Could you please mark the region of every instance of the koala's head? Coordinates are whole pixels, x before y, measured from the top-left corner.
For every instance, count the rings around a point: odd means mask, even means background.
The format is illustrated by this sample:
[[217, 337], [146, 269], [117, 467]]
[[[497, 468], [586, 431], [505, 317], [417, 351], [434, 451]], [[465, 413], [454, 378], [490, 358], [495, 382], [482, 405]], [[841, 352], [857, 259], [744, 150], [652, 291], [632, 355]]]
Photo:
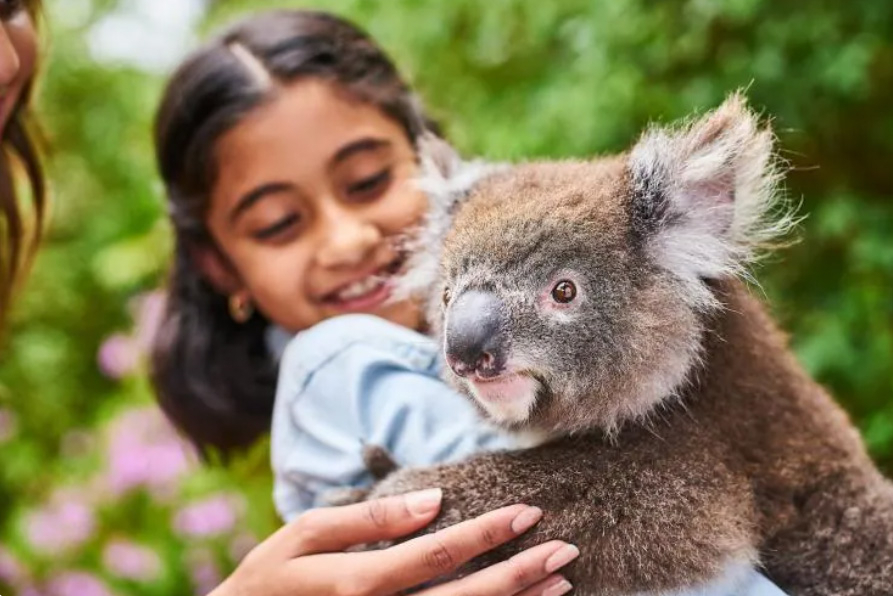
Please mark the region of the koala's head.
[[[533, 163], [492, 168], [437, 156], [428, 160], [429, 175], [424, 182], [434, 205], [420, 254], [414, 260], [417, 287], [427, 287], [431, 322], [441, 338], [453, 384], [472, 397], [495, 422], [509, 428], [561, 433], [597, 428], [611, 432], [625, 421], [647, 415], [658, 404], [676, 395], [698, 361], [705, 314], [719, 306], [709, 281], [741, 273], [756, 249], [789, 227], [789, 219], [773, 217], [776, 174], [772, 157], [773, 138], [736, 94], [715, 111], [694, 122], [674, 129], [651, 128], [627, 154], [584, 162]], [[424, 149], [437, 154], [443, 146]]]

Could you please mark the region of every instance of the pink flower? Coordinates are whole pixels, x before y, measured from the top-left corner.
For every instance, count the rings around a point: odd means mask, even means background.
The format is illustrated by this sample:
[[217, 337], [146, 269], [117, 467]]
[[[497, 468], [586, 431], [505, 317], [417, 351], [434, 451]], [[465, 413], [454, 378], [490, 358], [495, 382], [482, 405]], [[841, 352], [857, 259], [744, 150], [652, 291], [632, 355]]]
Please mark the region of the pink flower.
[[202, 537], [223, 534], [233, 529], [241, 512], [243, 504], [239, 497], [232, 495], [217, 495], [192, 504], [180, 510], [174, 518], [174, 527], [177, 532], [184, 536]]
[[83, 572], [65, 572], [58, 575], [47, 584], [46, 593], [49, 596], [112, 596], [112, 592], [107, 587], [100, 579], [90, 574]]
[[17, 420], [14, 412], [7, 408], [0, 408], [0, 444], [7, 442], [14, 437], [17, 429]]
[[175, 486], [182, 476], [195, 467], [197, 460], [194, 450], [179, 437], [157, 408], [147, 407], [125, 411], [110, 426], [107, 450], [109, 454], [105, 480], [112, 495], [119, 495], [135, 488], [144, 487], [155, 492], [163, 492]]
[[157, 578], [161, 570], [162, 562], [157, 553], [150, 549], [128, 541], [117, 539], [108, 543], [103, 551], [103, 563], [106, 569], [118, 577], [138, 581], [151, 581]]
[[18, 586], [26, 577], [26, 572], [24, 568], [12, 552], [0, 546], [0, 581], [4, 582], [13, 586]]
[[75, 495], [68, 492], [60, 492], [43, 508], [29, 514], [26, 518], [26, 535], [33, 548], [44, 555], [58, 555], [79, 546], [88, 540], [94, 534], [95, 520], [92, 508]]
[[97, 355], [98, 366], [101, 372], [111, 379], [118, 380], [135, 373], [151, 348], [155, 336], [162, 323], [165, 310], [165, 295], [159, 290], [136, 296], [131, 302], [131, 309], [135, 323], [133, 332], [129, 334], [117, 333], [110, 336], [103, 342]]
[[189, 564], [190, 574], [194, 587], [194, 591], [197, 596], [203, 596], [209, 593], [221, 583], [223, 579], [222, 574], [211, 552], [202, 549], [189, 552]]
[[99, 369], [104, 375], [114, 380], [118, 380], [132, 374], [137, 370], [140, 360], [140, 353], [135, 341], [131, 338], [122, 334], [114, 334], [105, 340], [99, 350], [97, 357]]

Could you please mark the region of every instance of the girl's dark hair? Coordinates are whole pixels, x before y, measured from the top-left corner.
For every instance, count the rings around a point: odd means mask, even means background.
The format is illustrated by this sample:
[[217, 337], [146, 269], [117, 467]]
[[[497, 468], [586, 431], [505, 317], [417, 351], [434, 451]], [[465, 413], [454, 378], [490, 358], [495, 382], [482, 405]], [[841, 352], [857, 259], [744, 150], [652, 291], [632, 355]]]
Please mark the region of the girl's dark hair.
[[175, 236], [175, 257], [170, 278], [167, 311], [153, 347], [152, 376], [160, 406], [169, 418], [206, 454], [209, 446], [224, 454], [251, 444], [270, 427], [277, 369], [264, 341], [269, 322], [258, 312], [245, 324], [234, 323], [229, 314], [227, 297], [217, 292], [199, 270], [193, 257], [197, 249], [217, 250], [204, 222], [215, 177], [214, 149], [216, 141], [254, 109], [274, 96], [281, 85], [307, 76], [328, 80], [356, 99], [376, 106], [401, 125], [411, 143], [430, 125], [388, 56], [364, 33], [346, 21], [325, 13], [304, 11], [276, 11], [248, 18], [195, 52], [178, 68], [168, 85], [156, 119], [155, 138], [158, 165], [165, 185]]
[[[33, 84], [33, 77], [24, 87], [13, 109], [2, 136], [3, 155], [0, 159], [0, 329], [9, 305], [16, 282], [28, 264], [41, 235], [46, 207], [46, 182], [35, 140], [35, 126], [30, 108]], [[14, 163], [20, 165], [28, 180], [33, 208], [33, 232], [29, 235], [20, 199], [16, 193], [13, 172]], [[25, 1], [25, 6], [37, 27], [37, 19], [41, 3], [37, 0]]]

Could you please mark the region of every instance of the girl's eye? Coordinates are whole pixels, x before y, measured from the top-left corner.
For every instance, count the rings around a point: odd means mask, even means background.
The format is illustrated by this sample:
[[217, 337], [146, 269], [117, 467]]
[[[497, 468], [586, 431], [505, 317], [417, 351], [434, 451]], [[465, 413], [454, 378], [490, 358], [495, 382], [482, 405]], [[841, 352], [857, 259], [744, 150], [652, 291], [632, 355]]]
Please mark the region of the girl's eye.
[[577, 289], [574, 283], [568, 280], [562, 280], [555, 285], [552, 291], [552, 299], [559, 303], [564, 304], [572, 302], [576, 297], [577, 293]]
[[291, 214], [281, 219], [269, 226], [256, 231], [251, 235], [258, 240], [270, 240], [287, 231], [298, 224], [301, 218], [296, 214]]
[[391, 169], [386, 169], [374, 175], [359, 181], [351, 185], [347, 188], [348, 194], [355, 198], [367, 199], [375, 198], [380, 195], [390, 182], [391, 178]]
[[0, 19], [4, 20], [8, 20], [20, 12], [24, 6], [23, 0], [0, 0]]

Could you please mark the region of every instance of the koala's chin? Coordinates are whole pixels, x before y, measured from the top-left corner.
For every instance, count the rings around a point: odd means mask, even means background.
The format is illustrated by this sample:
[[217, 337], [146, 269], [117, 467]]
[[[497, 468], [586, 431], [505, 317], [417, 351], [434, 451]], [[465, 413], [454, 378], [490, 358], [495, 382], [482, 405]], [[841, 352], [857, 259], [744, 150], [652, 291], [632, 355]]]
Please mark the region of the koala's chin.
[[542, 389], [540, 382], [527, 373], [509, 372], [492, 379], [486, 379], [474, 378], [461, 380], [465, 392], [474, 398], [476, 402], [494, 423], [510, 427], [514, 427], [525, 424], [529, 419]]

